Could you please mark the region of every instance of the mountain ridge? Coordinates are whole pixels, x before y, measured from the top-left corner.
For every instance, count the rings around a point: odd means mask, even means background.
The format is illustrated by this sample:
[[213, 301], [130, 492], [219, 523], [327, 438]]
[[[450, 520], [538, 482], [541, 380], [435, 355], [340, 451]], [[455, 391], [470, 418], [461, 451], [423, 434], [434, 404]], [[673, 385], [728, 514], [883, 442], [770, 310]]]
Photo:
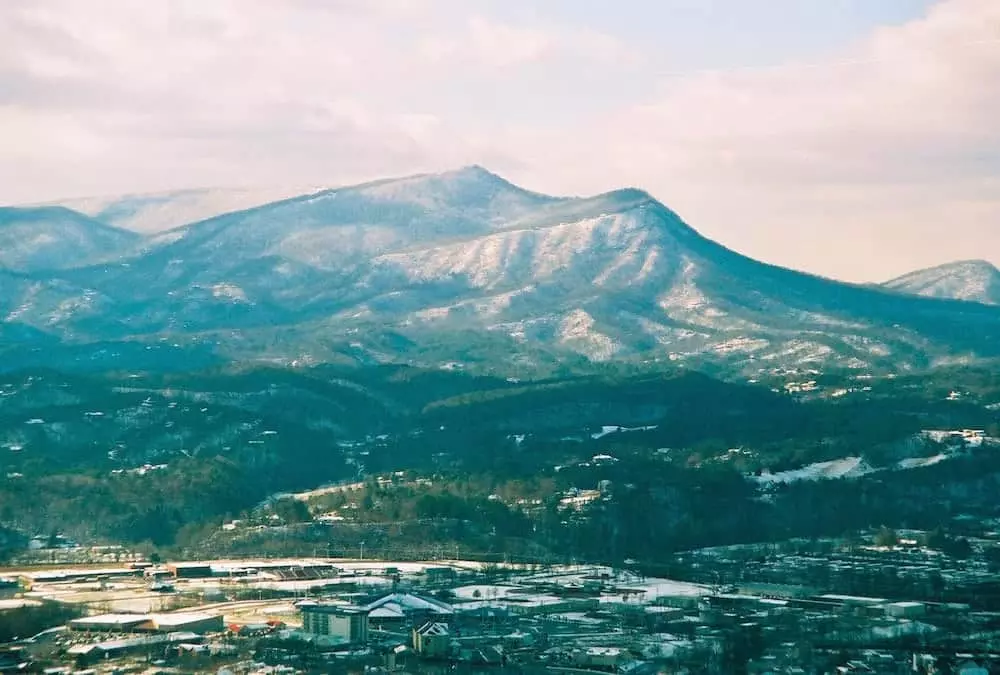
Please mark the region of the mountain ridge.
[[1000, 311], [983, 305], [909, 296], [889, 289], [849, 284], [756, 261], [707, 238], [644, 190], [626, 188], [584, 198], [552, 197], [525, 190], [476, 165], [438, 174], [424, 174], [317, 191], [210, 217], [145, 239], [129, 255], [106, 263], [64, 270], [29, 283], [10, 283], [15, 295], [6, 316], [48, 334], [82, 344], [165, 343], [211, 353], [223, 361], [397, 363], [507, 370], [522, 376], [585, 361], [674, 361], [686, 365], [721, 363], [745, 372], [810, 364], [826, 367], [906, 369], [1000, 357]]
[[191, 188], [152, 192], [145, 192], [51, 200], [24, 206], [62, 206], [109, 224], [147, 236], [151, 236], [216, 216], [322, 190], [322, 186], [291, 186], [267, 188]]
[[61, 206], [39, 207], [0, 207], [0, 268], [24, 272], [34, 272], [49, 269], [64, 269], [107, 260], [126, 254], [142, 239], [139, 235], [107, 224]]
[[911, 272], [883, 283], [882, 286], [897, 292], [927, 297], [944, 298], [974, 302], [991, 305], [1000, 305], [1000, 269], [989, 261], [978, 259], [957, 261]]

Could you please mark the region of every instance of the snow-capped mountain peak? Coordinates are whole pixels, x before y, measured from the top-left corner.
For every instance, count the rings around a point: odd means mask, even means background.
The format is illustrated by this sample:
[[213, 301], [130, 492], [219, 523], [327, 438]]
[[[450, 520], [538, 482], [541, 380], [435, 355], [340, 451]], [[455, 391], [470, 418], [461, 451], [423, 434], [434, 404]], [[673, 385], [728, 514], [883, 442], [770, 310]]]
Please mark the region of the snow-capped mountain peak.
[[964, 260], [916, 271], [902, 276], [884, 283], [884, 287], [899, 292], [928, 297], [970, 301], [993, 305], [1000, 305], [1000, 270], [990, 262], [983, 260]]
[[478, 165], [472, 165], [455, 170], [439, 173], [420, 174], [402, 178], [383, 180], [351, 187], [330, 190], [329, 194], [360, 197], [389, 203], [404, 204], [428, 210], [451, 210], [462, 209], [477, 219], [487, 221], [494, 225], [507, 221], [537, 207], [562, 201], [558, 198], [532, 192], [519, 187]]
[[642, 190], [627, 188], [585, 198], [552, 197], [525, 190], [476, 165], [449, 172], [419, 175], [309, 192], [211, 217], [144, 240], [128, 259], [37, 280], [1, 276], [0, 317], [82, 343], [147, 340], [192, 341], [218, 358], [321, 359], [488, 364], [490, 368], [532, 368], [581, 359], [728, 363], [753, 372], [775, 367], [828, 364], [846, 368], [903, 368], [1000, 356], [1000, 311], [982, 304], [937, 301], [838, 282], [759, 263], [704, 238], [667, 207]]

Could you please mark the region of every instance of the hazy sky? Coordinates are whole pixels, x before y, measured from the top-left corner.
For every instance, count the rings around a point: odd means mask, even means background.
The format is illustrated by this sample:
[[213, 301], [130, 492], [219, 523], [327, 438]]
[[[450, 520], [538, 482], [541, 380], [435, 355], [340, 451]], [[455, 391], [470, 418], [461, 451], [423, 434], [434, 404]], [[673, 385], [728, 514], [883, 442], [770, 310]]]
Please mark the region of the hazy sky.
[[632, 184], [647, 189], [705, 234], [756, 258], [845, 279], [867, 281], [959, 258], [985, 258], [1000, 264], [1000, 0], [287, 0], [0, 0], [0, 203], [202, 186], [332, 184], [479, 163], [532, 190], [581, 195]]

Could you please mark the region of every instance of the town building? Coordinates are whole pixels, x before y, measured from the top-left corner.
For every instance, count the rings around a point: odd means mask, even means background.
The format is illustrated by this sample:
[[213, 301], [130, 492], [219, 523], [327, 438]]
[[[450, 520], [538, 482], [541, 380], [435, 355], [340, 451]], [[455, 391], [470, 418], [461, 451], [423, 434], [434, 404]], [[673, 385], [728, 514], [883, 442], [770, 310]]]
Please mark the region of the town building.
[[167, 614], [110, 614], [98, 615], [76, 619], [69, 622], [68, 626], [70, 630], [88, 632], [129, 633], [160, 633], [183, 632], [201, 634], [224, 631], [224, 621], [222, 616], [205, 613], [180, 612]]
[[428, 622], [417, 628], [413, 628], [413, 650], [425, 658], [443, 658], [449, 654], [451, 639], [451, 632], [447, 624], [439, 622]]
[[130, 654], [151, 654], [161, 650], [170, 645], [198, 643], [202, 638], [198, 635], [187, 632], [178, 632], [166, 634], [153, 635], [103, 641], [95, 643], [74, 645], [67, 650], [67, 654], [76, 660], [78, 664], [83, 665], [97, 663]]
[[312, 635], [329, 637], [338, 643], [347, 644], [365, 644], [368, 639], [368, 621], [369, 611], [364, 608], [344, 604], [303, 602], [299, 604], [303, 621], [303, 632]]
[[381, 625], [404, 624], [421, 625], [431, 620], [440, 621], [447, 621], [454, 615], [454, 609], [448, 603], [428, 597], [409, 593], [396, 592], [383, 597], [365, 606], [371, 623]]
[[906, 619], [912, 619], [922, 617], [926, 614], [926, 604], [919, 602], [898, 602], [884, 605], [885, 616]]
[[167, 564], [167, 569], [174, 578], [207, 578], [213, 576], [213, 570], [211, 564], [194, 562], [190, 563], [178, 563]]

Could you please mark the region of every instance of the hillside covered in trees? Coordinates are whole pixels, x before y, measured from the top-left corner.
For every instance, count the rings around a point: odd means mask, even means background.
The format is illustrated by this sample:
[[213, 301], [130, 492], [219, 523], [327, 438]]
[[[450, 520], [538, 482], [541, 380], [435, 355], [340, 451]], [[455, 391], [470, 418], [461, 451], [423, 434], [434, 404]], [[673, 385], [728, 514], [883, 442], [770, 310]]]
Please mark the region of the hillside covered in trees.
[[[145, 542], [158, 547], [196, 547], [227, 519], [253, 516], [272, 496], [338, 482], [362, 482], [351, 520], [304, 536], [314, 546], [364, 526], [438, 523], [421, 535], [444, 542], [498, 548], [518, 539], [523, 547], [601, 557], [650, 557], [670, 548], [842, 530], [874, 524], [934, 526], [951, 512], [991, 508], [987, 496], [996, 486], [1000, 462], [988, 447], [959, 453], [948, 461], [921, 466], [919, 459], [940, 452], [938, 445], [919, 440], [920, 430], [976, 428], [997, 436], [999, 388], [996, 375], [974, 369], [859, 381], [852, 373], [819, 375], [804, 394], [788, 394], [788, 377], [737, 385], [683, 370], [641, 374], [612, 369], [581, 376], [522, 382], [400, 367], [323, 369], [228, 369], [189, 374], [122, 374], [91, 376], [45, 371], [10, 373], [0, 385], [1, 524], [19, 537], [62, 531], [82, 541]], [[850, 457], [881, 467], [914, 457], [911, 470], [876, 472], [843, 480], [779, 482], [763, 486], [759, 476]], [[604, 483], [606, 494], [577, 508], [559, 503], [574, 491], [595, 491]], [[281, 519], [303, 522], [337, 505], [320, 500], [306, 513]], [[371, 477], [404, 472], [410, 479], [383, 486]]]

